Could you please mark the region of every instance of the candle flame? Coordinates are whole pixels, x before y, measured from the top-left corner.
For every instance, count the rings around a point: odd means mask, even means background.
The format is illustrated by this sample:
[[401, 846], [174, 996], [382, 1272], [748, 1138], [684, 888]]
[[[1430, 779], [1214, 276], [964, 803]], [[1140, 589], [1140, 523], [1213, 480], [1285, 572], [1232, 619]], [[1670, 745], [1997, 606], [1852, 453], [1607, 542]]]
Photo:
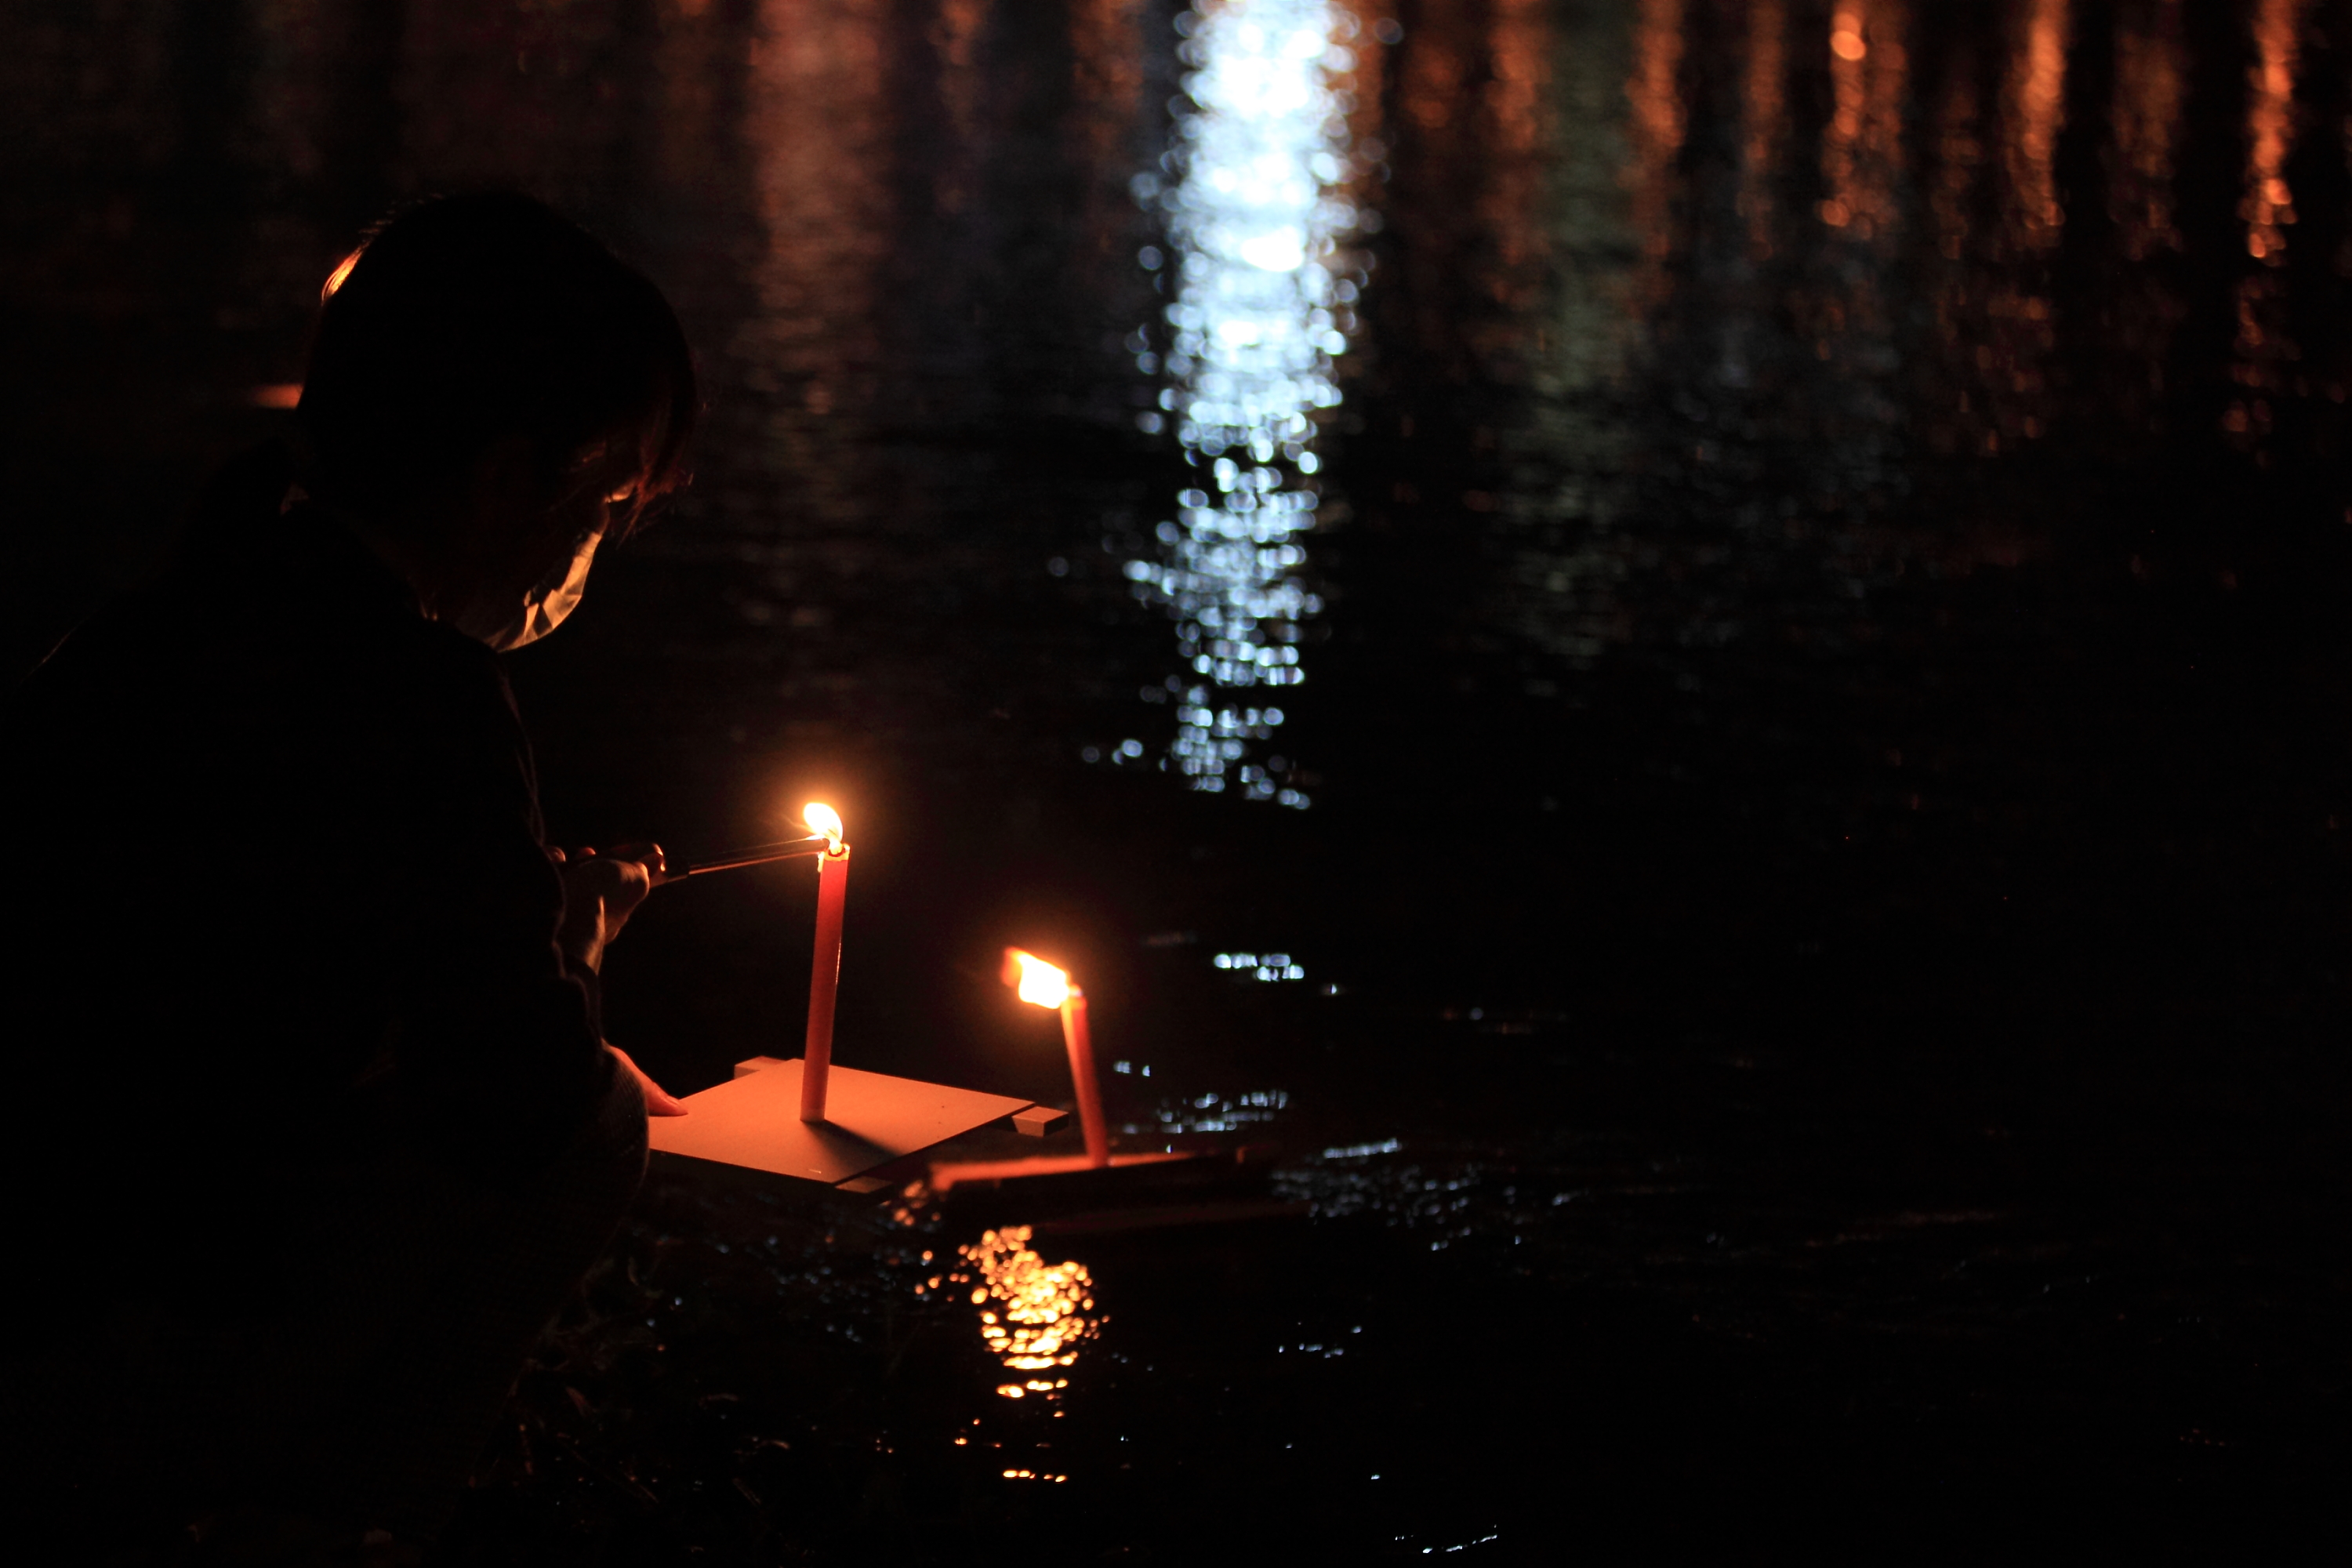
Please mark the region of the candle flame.
[[1060, 1008], [1074, 992], [1066, 972], [1015, 947], [1005, 949], [1004, 983], [1017, 986], [1020, 1000], [1045, 1007]]
[[840, 847], [844, 834], [844, 825], [838, 814], [831, 806], [812, 801], [803, 807], [803, 819], [806, 826], [827, 837], [835, 850]]

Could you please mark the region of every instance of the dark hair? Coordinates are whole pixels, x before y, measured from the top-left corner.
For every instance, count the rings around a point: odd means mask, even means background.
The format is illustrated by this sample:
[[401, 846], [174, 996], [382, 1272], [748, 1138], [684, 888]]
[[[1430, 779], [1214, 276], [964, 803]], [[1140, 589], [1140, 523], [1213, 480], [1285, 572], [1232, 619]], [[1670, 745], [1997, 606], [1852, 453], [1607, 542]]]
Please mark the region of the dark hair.
[[357, 503], [404, 500], [466, 468], [494, 443], [517, 434], [529, 439], [551, 473], [597, 439], [634, 434], [648, 467], [647, 499], [684, 482], [683, 452], [699, 409], [691, 357], [676, 316], [655, 285], [579, 226], [528, 195], [500, 193], [436, 197], [401, 213], [373, 231], [328, 283], [296, 419], [310, 458], [305, 481], [324, 497]]

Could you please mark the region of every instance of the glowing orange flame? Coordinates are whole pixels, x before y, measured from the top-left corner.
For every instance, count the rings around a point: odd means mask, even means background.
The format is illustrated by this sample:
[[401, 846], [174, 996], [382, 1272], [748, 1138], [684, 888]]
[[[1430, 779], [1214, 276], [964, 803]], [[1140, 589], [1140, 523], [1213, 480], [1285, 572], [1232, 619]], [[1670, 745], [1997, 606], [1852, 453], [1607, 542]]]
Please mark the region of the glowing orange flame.
[[832, 807], [821, 803], [812, 802], [803, 806], [803, 823], [812, 829], [825, 836], [834, 848], [838, 848], [843, 839], [845, 829], [841, 817]]
[[1003, 970], [1004, 984], [1016, 986], [1021, 1000], [1045, 1007], [1059, 1008], [1075, 991], [1066, 972], [1022, 950], [1007, 947]]

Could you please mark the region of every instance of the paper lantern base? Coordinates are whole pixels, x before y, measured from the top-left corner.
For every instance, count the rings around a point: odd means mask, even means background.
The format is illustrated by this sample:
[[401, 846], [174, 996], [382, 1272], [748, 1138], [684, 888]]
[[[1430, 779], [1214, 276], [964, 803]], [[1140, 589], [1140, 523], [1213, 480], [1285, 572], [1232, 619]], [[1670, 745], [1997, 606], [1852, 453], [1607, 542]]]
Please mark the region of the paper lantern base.
[[872, 1192], [886, 1184], [872, 1173], [903, 1158], [1030, 1108], [1034, 1102], [840, 1067], [829, 1069], [826, 1121], [809, 1124], [799, 1120], [802, 1060], [759, 1058], [737, 1065], [734, 1079], [684, 1098], [688, 1115], [649, 1120], [649, 1142], [660, 1160], [727, 1167], [856, 1192]]

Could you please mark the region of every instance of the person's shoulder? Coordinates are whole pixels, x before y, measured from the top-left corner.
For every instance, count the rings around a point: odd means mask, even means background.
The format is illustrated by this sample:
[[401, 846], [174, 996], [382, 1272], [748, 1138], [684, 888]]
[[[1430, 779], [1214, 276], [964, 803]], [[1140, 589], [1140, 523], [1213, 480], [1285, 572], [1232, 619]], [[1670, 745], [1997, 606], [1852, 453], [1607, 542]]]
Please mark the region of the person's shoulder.
[[322, 651], [335, 644], [364, 658], [385, 659], [410, 675], [422, 675], [436, 685], [511, 707], [503, 673], [494, 652], [478, 640], [423, 613], [410, 586], [352, 531], [312, 505], [299, 503], [282, 516], [274, 537], [261, 542], [274, 572], [282, 573]]
[[508, 721], [520, 722], [505, 668], [498, 655], [480, 641], [443, 622], [420, 616], [406, 635], [419, 662], [430, 668], [452, 693], [486, 711], [494, 710]]

